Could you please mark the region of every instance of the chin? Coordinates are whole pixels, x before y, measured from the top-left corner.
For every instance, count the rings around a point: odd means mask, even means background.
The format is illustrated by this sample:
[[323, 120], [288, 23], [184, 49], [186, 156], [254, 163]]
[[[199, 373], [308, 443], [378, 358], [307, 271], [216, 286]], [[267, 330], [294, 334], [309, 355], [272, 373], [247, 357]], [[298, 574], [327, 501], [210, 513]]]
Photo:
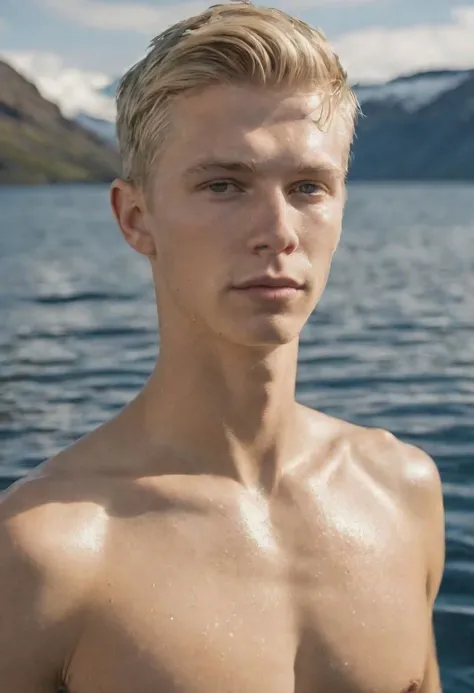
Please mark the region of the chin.
[[294, 342], [299, 336], [304, 326], [304, 322], [282, 316], [278, 317], [274, 317], [270, 319], [260, 319], [251, 321], [246, 324], [233, 324], [222, 330], [221, 334], [230, 342], [237, 345], [258, 348], [274, 348]]

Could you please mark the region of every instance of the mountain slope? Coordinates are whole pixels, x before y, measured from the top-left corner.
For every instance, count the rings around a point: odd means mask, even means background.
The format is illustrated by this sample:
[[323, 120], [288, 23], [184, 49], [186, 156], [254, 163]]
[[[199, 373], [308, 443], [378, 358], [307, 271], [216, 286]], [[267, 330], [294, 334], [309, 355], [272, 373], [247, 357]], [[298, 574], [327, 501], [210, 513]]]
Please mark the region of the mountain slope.
[[[362, 84], [354, 86], [365, 116], [359, 120], [350, 175], [350, 180], [474, 180], [474, 70], [438, 70], [402, 76], [383, 84]], [[80, 121], [111, 141], [115, 141], [114, 124], [109, 121], [91, 120], [82, 115]], [[113, 81], [99, 93], [104, 97], [112, 99], [118, 85], [118, 81]]]
[[96, 181], [106, 181], [112, 179], [121, 170], [117, 150], [97, 135], [78, 124], [63, 117], [58, 107], [43, 98], [35, 87], [5, 62], [0, 61], [0, 183], [34, 183]]
[[[355, 86], [364, 114], [358, 124], [350, 176], [350, 180], [474, 180], [474, 70], [440, 70], [399, 77], [384, 84], [361, 84]], [[76, 113], [74, 123], [65, 119], [57, 107], [43, 99], [35, 88], [5, 64], [0, 63], [0, 181], [25, 180], [29, 182], [56, 180], [102, 180], [111, 178], [119, 169], [116, 143], [113, 101], [118, 82], [113, 80], [106, 88], [87, 87], [105, 102], [104, 119], [86, 108]]]
[[441, 71], [403, 77], [384, 85], [356, 87], [364, 115], [359, 122], [354, 146], [351, 179], [359, 180], [474, 180], [474, 70], [462, 72]]

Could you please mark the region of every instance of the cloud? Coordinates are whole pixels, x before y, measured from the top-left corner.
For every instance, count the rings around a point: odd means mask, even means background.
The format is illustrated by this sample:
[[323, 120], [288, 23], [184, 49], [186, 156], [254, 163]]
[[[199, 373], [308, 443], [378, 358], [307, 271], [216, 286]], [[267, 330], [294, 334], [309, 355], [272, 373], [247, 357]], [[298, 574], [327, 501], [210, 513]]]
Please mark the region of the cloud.
[[[344, 34], [332, 42], [348, 71], [351, 81], [376, 82], [385, 81], [404, 73], [441, 68], [474, 68], [474, 6], [453, 8], [449, 23], [438, 25], [419, 25], [395, 29], [381, 26]], [[37, 85], [42, 95], [58, 104], [66, 117], [73, 117], [81, 112], [110, 121], [115, 120], [115, 105], [113, 100], [102, 95], [99, 91], [110, 83], [111, 77], [100, 71], [82, 70], [73, 67], [58, 55], [44, 52], [5, 51], [3, 55], [7, 61]], [[141, 16], [139, 8], [147, 7], [152, 13], [148, 18], [148, 33], [154, 34], [164, 26], [151, 25], [151, 17], [159, 17], [168, 24], [180, 18], [175, 14], [185, 8], [184, 17], [197, 11], [198, 6], [208, 6], [212, 0], [203, 3], [194, 1], [162, 8], [141, 5], [125, 5], [136, 18], [135, 28], [142, 26], [145, 15]], [[43, 2], [54, 3], [70, 12], [75, 8], [106, 6], [91, 0], [42, 0]], [[95, 15], [95, 27], [99, 21], [113, 21], [115, 28], [124, 28], [123, 17], [110, 20], [111, 6], [107, 5], [107, 16]], [[314, 0], [295, 0], [295, 4], [305, 2], [314, 4]], [[273, 0], [274, 7], [278, 0]]]
[[474, 6], [454, 8], [450, 23], [442, 25], [418, 25], [396, 29], [376, 27], [341, 35], [333, 44], [349, 74], [351, 81], [368, 81], [379, 82], [407, 73], [433, 69], [465, 69], [474, 68]]
[[13, 51], [5, 51], [0, 55], [19, 72], [35, 84], [42, 95], [47, 99], [57, 104], [66, 117], [75, 117], [79, 112], [84, 112], [94, 117], [111, 121], [115, 120], [115, 105], [113, 99], [100, 95], [100, 90], [110, 84], [110, 78], [103, 73], [83, 70], [67, 66], [61, 57], [52, 53]]
[[[85, 26], [107, 30], [126, 30], [153, 36], [176, 22], [199, 13], [208, 8], [213, 0], [193, 0], [160, 6], [143, 3], [119, 2], [112, 4], [97, 0], [40, 0], [43, 7], [54, 11], [58, 14], [72, 21], [78, 22]], [[350, 6], [374, 3], [380, 0], [273, 0], [272, 7], [289, 11], [315, 8], [319, 6]]]
[[68, 19], [79, 22], [85, 26], [107, 30], [123, 30], [132, 31], [149, 35], [154, 35], [177, 21], [201, 12], [211, 4], [205, 0], [197, 0], [173, 5], [157, 6], [139, 3], [135, 4], [124, 2], [112, 4], [95, 0], [42, 0], [43, 5]]

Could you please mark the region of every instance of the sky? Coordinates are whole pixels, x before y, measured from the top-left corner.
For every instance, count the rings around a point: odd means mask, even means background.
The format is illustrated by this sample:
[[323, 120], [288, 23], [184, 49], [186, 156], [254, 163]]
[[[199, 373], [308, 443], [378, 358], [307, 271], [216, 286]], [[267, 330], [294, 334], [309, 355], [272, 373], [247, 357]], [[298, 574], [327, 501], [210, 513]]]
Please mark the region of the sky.
[[[67, 115], [73, 114], [84, 101], [88, 101], [88, 111], [100, 117], [112, 116], [112, 105], [97, 95], [97, 90], [111, 82], [145, 54], [150, 40], [174, 22], [199, 12], [218, 0], [94, 0], [0, 0], [0, 56], [36, 83], [44, 95], [60, 104]], [[267, 3], [256, 0], [254, 4], [270, 6], [284, 10], [323, 30], [330, 40], [348, 72], [351, 82], [382, 82], [399, 75], [427, 69], [448, 68], [474, 68], [474, 0], [271, 0]]]

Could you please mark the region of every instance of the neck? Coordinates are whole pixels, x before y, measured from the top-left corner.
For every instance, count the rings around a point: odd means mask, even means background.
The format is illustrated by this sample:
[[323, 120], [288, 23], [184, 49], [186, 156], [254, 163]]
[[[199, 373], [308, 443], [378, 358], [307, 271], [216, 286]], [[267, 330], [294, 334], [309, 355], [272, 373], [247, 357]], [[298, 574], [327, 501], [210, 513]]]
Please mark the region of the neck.
[[162, 341], [158, 363], [140, 398], [143, 407], [147, 438], [157, 447], [170, 453], [198, 472], [225, 475], [235, 478], [245, 486], [271, 490], [281, 474], [283, 465], [301, 453], [302, 425], [301, 407], [295, 402], [295, 388], [298, 348], [298, 340], [266, 352], [231, 345], [207, 347], [198, 341], [180, 340], [171, 344]]

